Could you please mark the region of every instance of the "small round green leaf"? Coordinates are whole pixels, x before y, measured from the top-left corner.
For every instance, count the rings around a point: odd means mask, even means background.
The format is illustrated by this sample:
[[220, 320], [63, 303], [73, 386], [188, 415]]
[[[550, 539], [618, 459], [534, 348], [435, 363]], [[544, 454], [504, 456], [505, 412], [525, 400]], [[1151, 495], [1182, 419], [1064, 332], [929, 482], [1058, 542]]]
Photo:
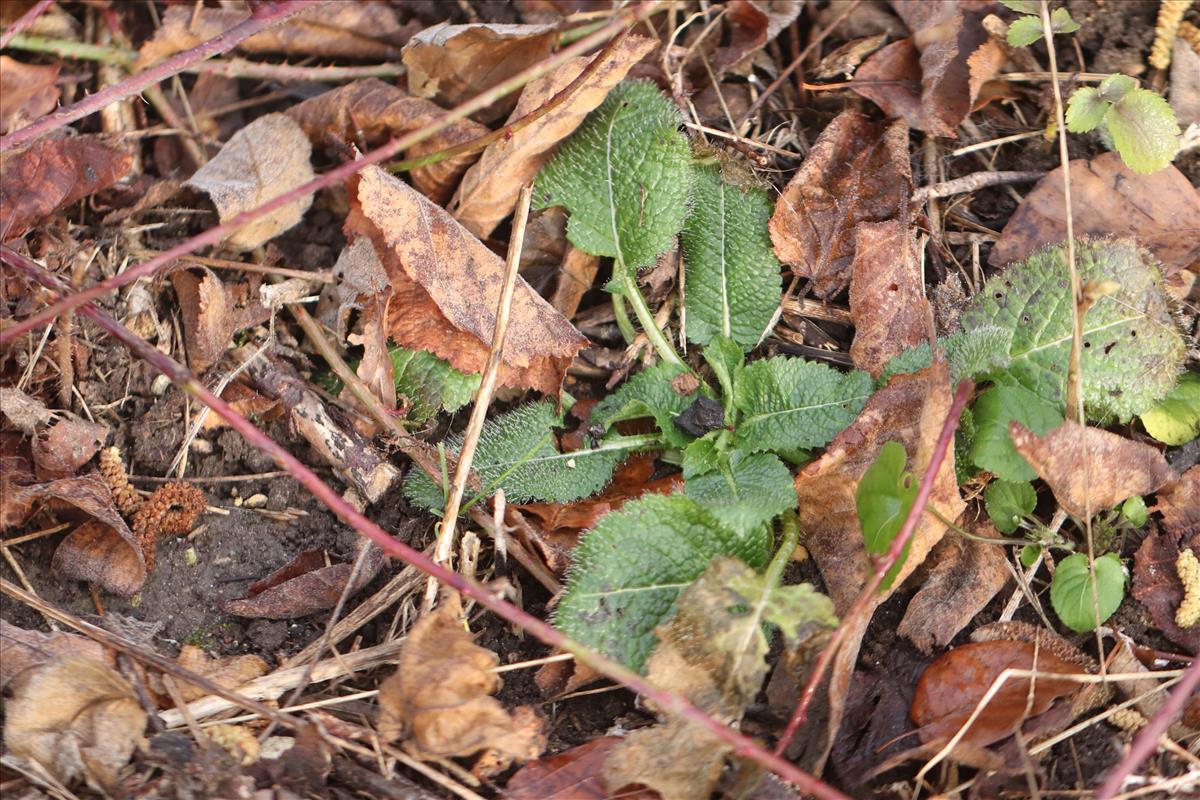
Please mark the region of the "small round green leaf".
[[[906, 471], [907, 454], [900, 442], [890, 441], [883, 445], [876, 459], [863, 475], [856, 492], [856, 507], [867, 551], [873, 554], [884, 554], [889, 550], [912, 506], [919, 488], [913, 474]], [[880, 589], [889, 589], [907, 554], [907, 547], [885, 578]]]
[[1137, 82], [1131, 77], [1118, 73], [1109, 76], [1098, 85], [1098, 94], [1104, 100], [1111, 103], [1119, 102], [1131, 91], [1137, 88]]
[[[1089, 574], [1087, 554], [1076, 553], [1059, 562], [1051, 584], [1051, 602], [1060, 620], [1071, 629], [1080, 633], [1091, 631], [1110, 617], [1120, 605], [1125, 593], [1125, 571], [1117, 555], [1110, 553], [1095, 559], [1095, 578]], [[1093, 600], [1093, 585], [1095, 589], [1095, 606]], [[1096, 613], [1098, 604], [1099, 618]]]
[[1141, 527], [1146, 524], [1148, 517], [1148, 510], [1143, 497], [1135, 495], [1126, 500], [1121, 508], [1121, 515], [1129, 522], [1136, 527]]
[[1014, 47], [1022, 47], [1030, 45], [1043, 37], [1043, 31], [1041, 21], [1038, 17], [1024, 16], [1014, 21], [1009, 27], [1007, 35], [1007, 42]]
[[1029, 482], [1014, 482], [998, 480], [990, 483], [984, 491], [985, 506], [988, 514], [998, 530], [1004, 533], [1011, 533], [1018, 529], [1021, 519], [1031, 514], [1036, 506], [1037, 500], [1036, 492]]
[[1095, 87], [1083, 87], [1076, 90], [1070, 97], [1066, 111], [1066, 122], [1069, 132], [1080, 133], [1094, 130], [1103, 120], [1105, 114], [1111, 106], [1110, 102], [1102, 98]]
[[1189, 372], [1181, 376], [1177, 385], [1165, 398], [1152, 408], [1141, 415], [1142, 422], [1147, 432], [1156, 439], [1166, 444], [1178, 446], [1189, 443], [1200, 436], [1200, 374]]

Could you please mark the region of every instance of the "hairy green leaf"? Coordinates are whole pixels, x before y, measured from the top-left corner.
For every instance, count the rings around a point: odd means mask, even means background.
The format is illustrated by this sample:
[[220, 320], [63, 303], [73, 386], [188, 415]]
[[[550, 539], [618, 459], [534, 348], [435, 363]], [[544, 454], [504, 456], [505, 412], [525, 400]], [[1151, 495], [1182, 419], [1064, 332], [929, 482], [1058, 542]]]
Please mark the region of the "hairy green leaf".
[[974, 434], [969, 454], [972, 463], [1004, 480], [1016, 482], [1034, 480], [1038, 475], [1024, 458], [1015, 450], [1009, 430], [1009, 423], [1015, 420], [1041, 436], [1063, 423], [1063, 416], [1055, 407], [1046, 403], [1033, 393], [1018, 386], [998, 385], [987, 390], [976, 401], [973, 407]]
[[1054, 10], [1051, 15], [1051, 24], [1052, 32], [1056, 34], [1065, 33], [1070, 33], [1079, 30], [1080, 26], [1071, 16], [1068, 10], [1060, 7]]
[[687, 212], [692, 183], [691, 152], [686, 138], [678, 131], [682, 121], [679, 111], [652, 83], [636, 81], [620, 83], [565, 143], [538, 176], [535, 194], [536, 207], [564, 206], [569, 212], [568, 237], [575, 246], [594, 255], [615, 257], [629, 270], [651, 264], [657, 255], [670, 248]]
[[662, 363], [643, 370], [626, 381], [620, 388], [596, 405], [589, 420], [606, 428], [619, 421], [650, 417], [654, 418], [666, 443], [674, 447], [685, 448], [693, 438], [674, 425], [674, 418], [688, 408], [699, 395], [699, 389], [682, 395], [673, 384], [674, 379], [688, 371], [684, 366], [667, 363]]
[[1002, 5], [1011, 10], [1021, 14], [1040, 15], [1040, 5], [1039, 0], [1001, 0]]
[[1041, 39], [1043, 35], [1042, 23], [1040, 17], [1024, 16], [1012, 22], [1008, 27], [1007, 40], [1011, 47], [1022, 47], [1027, 46]]
[[[979, 328], [955, 333], [938, 339], [938, 344], [944, 351], [950, 367], [951, 384], [955, 384], [963, 378], [976, 378], [1004, 368], [1008, 365], [1008, 350], [1012, 335], [1011, 331], [995, 326], [984, 326]], [[877, 382], [879, 386], [885, 385], [892, 375], [914, 373], [929, 366], [931, 362], [929, 343], [923, 343], [899, 353], [889, 361]]]
[[1110, 102], [1101, 97], [1099, 91], [1093, 87], [1082, 87], [1075, 90], [1069, 99], [1065, 117], [1068, 131], [1075, 133], [1087, 132], [1096, 128], [1103, 120], [1106, 113], [1111, 106]]
[[700, 503], [722, 522], [734, 530], [745, 533], [763, 525], [797, 504], [791, 473], [785, 464], [775, 455], [733, 453], [727, 463], [712, 471], [686, 479], [685, 494]]
[[[615, 466], [634, 449], [647, 443], [640, 437], [616, 438], [601, 442], [593, 449], [562, 453], [556, 449], [553, 428], [562, 425], [562, 420], [552, 401], [521, 406], [488, 422], [481, 433], [472, 467], [479, 476], [485, 497], [502, 487], [509, 502], [525, 502], [536, 500], [567, 502], [591, 495], [607, 485]], [[446, 498], [443, 488], [422, 471], [412, 470], [406, 482], [405, 495], [416, 505], [436, 512], [444, 507]], [[450, 451], [457, 452], [462, 444], [462, 436], [451, 436], [444, 442]], [[468, 488], [464, 500], [464, 506], [475, 497]]]
[[639, 671], [656, 642], [654, 628], [672, 616], [680, 592], [705, 571], [714, 556], [732, 555], [755, 567], [761, 567], [767, 560], [770, 542], [765, 530], [744, 538], [722, 524], [702, 506], [684, 495], [648, 495], [604, 516], [594, 529], [584, 535], [577, 547], [564, 592], [555, 612], [555, 624], [568, 635]]
[[[1082, 390], [1088, 417], [1097, 421], [1115, 417], [1123, 421], [1150, 408], [1174, 386], [1186, 353], [1185, 343], [1172, 318], [1157, 268], [1132, 240], [1081, 240], [1077, 249], [1077, 266], [1082, 283], [1114, 281], [1118, 289], [1097, 299], [1083, 319]], [[1064, 407], [1066, 378], [1072, 334], [1072, 300], [1063, 247], [1046, 248], [989, 280], [961, 315], [962, 327], [967, 334], [985, 327], [999, 327], [1012, 334], [1007, 347], [1008, 366], [986, 374], [994, 381], [1022, 386], [1054, 406]]]
[[1137, 81], [1127, 75], [1116, 73], [1109, 76], [1102, 81], [1097, 88], [1097, 92], [1100, 98], [1110, 103], [1119, 102], [1131, 92], [1137, 88]]
[[1012, 533], [1018, 529], [1020, 521], [1033, 513], [1037, 503], [1037, 495], [1031, 483], [996, 480], [988, 484], [984, 491], [985, 508], [989, 517], [998, 530], [1003, 533]]
[[[878, 556], [887, 553], [900, 530], [915, 500], [919, 487], [911, 472], [906, 471], [907, 456], [903, 445], [894, 440], [884, 444], [872, 465], [864, 472], [856, 491], [856, 508], [867, 551]], [[908, 555], [911, 540], [887, 574], [880, 588], [885, 591], [890, 587]]]
[[703, 354], [704, 358], [713, 370], [721, 389], [722, 401], [727, 417], [731, 416], [734, 387], [740, 378], [745, 362], [745, 356], [740, 345], [725, 336], [721, 335], [713, 338], [705, 348]]
[[717, 165], [696, 168], [694, 202], [683, 228], [681, 240], [685, 262], [686, 331], [688, 340], [705, 345], [718, 335], [728, 337], [747, 351], [757, 344], [771, 321], [779, 303], [782, 285], [780, 264], [774, 253], [767, 225], [773, 209], [766, 192], [756, 188], [744, 189], [725, 183]]
[[826, 365], [798, 358], [776, 357], [757, 361], [744, 368], [735, 388], [734, 405], [743, 415], [735, 434], [735, 447], [746, 452], [781, 451], [823, 446], [850, 424], [863, 407], [873, 388], [871, 375], [860, 371], [841, 373]]
[[718, 468], [723, 451], [728, 446], [720, 439], [724, 435], [728, 439], [728, 431], [712, 431], [704, 436], [694, 440], [684, 449], [682, 460], [683, 477], [686, 481], [696, 476], [710, 472]]
[[1141, 414], [1141, 420], [1147, 432], [1156, 439], [1169, 445], [1182, 445], [1200, 437], [1200, 374], [1189, 372], [1183, 374], [1174, 389], [1155, 406]]
[[[1076, 553], [1060, 561], [1056, 568], [1051, 584], [1051, 602], [1060, 620], [1071, 629], [1079, 633], [1089, 632], [1109, 618], [1120, 605], [1125, 593], [1125, 571], [1116, 553], [1109, 553], [1095, 559], [1095, 579], [1089, 574], [1087, 554]], [[1093, 586], [1096, 594], [1095, 602], [1093, 596]], [[1097, 605], [1099, 613], [1098, 620], [1096, 615]]]
[[1117, 151], [1126, 165], [1136, 172], [1149, 173], [1163, 169], [1170, 164], [1178, 151], [1180, 130], [1172, 108], [1164, 98], [1149, 89], [1134, 88], [1121, 99], [1113, 104], [1105, 116], [1105, 121]]
[[449, 363], [426, 351], [396, 347], [389, 350], [394, 370], [394, 377], [397, 394], [407, 399], [411, 405], [408, 418], [418, 422], [428, 421], [440, 411], [454, 412], [471, 401], [480, 384], [481, 376], [477, 374], [467, 374], [453, 368]]

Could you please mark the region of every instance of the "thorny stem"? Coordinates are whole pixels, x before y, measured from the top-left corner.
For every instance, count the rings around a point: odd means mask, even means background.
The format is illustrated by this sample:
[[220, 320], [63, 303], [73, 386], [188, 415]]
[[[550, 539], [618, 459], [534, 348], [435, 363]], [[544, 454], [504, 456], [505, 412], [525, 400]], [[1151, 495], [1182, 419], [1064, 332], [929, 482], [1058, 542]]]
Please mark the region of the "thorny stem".
[[962, 411], [973, 390], [973, 383], [967, 379], [959, 383], [927, 468], [921, 479], [917, 495], [901, 529], [893, 541], [888, 552], [875, 562], [875, 571], [856, 599], [853, 605], [820, 655], [804, 688], [797, 706], [773, 753], [780, 757], [786, 750], [800, 725], [805, 721], [808, 709], [823, 678], [856, 618], [869, 612], [877, 592], [889, 570], [898, 560], [911, 539], [932, 493], [936, 478], [957, 429]]
[[0, 37], [0, 49], [8, 46], [14, 37], [34, 23], [39, 16], [50, 6], [53, 0], [40, 0], [19, 18], [9, 25]]
[[35, 328], [46, 325], [57, 316], [136, 280], [153, 274], [175, 260], [205, 246], [216, 244], [237, 229], [290, 204], [298, 198], [340, 182], [370, 165], [382, 162], [430, 137], [573, 58], [585, 52], [652, 11], [656, 3], [648, 2], [624, 11], [604, 28], [453, 109], [431, 125], [389, 142], [355, 160], [331, 169], [309, 182], [282, 194], [256, 208], [248, 210], [161, 253], [154, 258], [125, 270], [111, 278], [85, 289], [67, 295], [47, 308], [0, 332], [0, 346]]
[[[771, 754], [753, 740], [724, 725], [676, 693], [655, 687], [635, 672], [572, 639], [540, 619], [492, 594], [480, 584], [448, 569], [396, 539], [356, 509], [298, 459], [211, 392], [185, 368], [89, 303], [79, 310], [173, 382], [178, 388], [208, 406], [251, 444], [271, 457], [341, 520], [390, 554], [417, 568], [497, 614], [501, 618], [524, 629], [550, 647], [571, 653], [578, 662], [638, 693], [666, 713], [681, 716], [731, 747], [733, 755], [749, 758], [797, 786], [799, 790], [826, 800], [849, 800], [844, 794], [776, 755]], [[70, 289], [64, 282], [7, 246], [0, 246], [0, 259], [52, 290], [62, 292]]]
[[670, 342], [659, 327], [637, 285], [635, 271], [624, 266], [619, 257], [615, 269], [622, 273], [621, 282], [621, 292], [632, 307], [649, 341], [654, 347], [660, 358], [666, 362], [686, 367]]
[[23, 146], [60, 127], [87, 116], [113, 103], [140, 92], [176, 74], [186, 67], [213, 56], [229, 51], [247, 38], [287, 19], [302, 11], [322, 4], [326, 0], [282, 0], [261, 10], [242, 22], [191, 49], [175, 55], [129, 78], [44, 117], [19, 130], [0, 138], [0, 151], [12, 150]]

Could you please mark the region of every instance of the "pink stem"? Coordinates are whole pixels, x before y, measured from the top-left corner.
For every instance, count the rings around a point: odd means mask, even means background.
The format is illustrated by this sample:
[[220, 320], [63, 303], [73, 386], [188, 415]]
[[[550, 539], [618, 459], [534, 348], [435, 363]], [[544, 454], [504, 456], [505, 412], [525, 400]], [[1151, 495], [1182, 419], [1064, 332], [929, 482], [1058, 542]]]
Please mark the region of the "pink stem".
[[38, 0], [38, 2], [19, 18], [12, 23], [0, 36], [0, 48], [6, 47], [13, 37], [30, 27], [37, 18], [51, 5], [54, 0]]
[[1195, 657], [1168, 699], [1159, 709], [1152, 720], [1139, 732], [1126, 756], [1109, 774], [1104, 783], [1095, 795], [1095, 800], [1111, 800], [1121, 789], [1126, 779], [1157, 747], [1159, 738], [1178, 716], [1184, 705], [1200, 682], [1200, 657]]
[[[682, 716], [731, 747], [735, 755], [747, 757], [797, 786], [800, 790], [826, 800], [848, 800], [845, 795], [716, 720], [679, 695], [653, 686], [632, 670], [571, 639], [542, 620], [498, 598], [482, 586], [434, 562], [424, 554], [401, 543], [342, 499], [339, 494], [287, 451], [206, 388], [189, 371], [89, 303], [78, 310], [166, 376], [183, 391], [203, 402], [253, 445], [271, 457], [343, 521], [387, 552], [469, 597], [507, 621], [521, 627], [546, 644], [573, 654], [579, 662], [638, 693], [666, 712]], [[8, 247], [0, 245], [0, 260], [49, 288], [63, 293], [71, 288], [31, 260]]]
[[824, 676], [833, 660], [854, 620], [863, 614], [868, 613], [875, 595], [889, 570], [897, 561], [912, 537], [932, 493], [935, 481], [958, 426], [962, 411], [974, 386], [970, 380], [962, 380], [959, 384], [926, 471], [922, 477], [918, 493], [901, 529], [893, 541], [888, 552], [875, 562], [875, 571], [858, 596], [836, 632], [821, 653], [805, 686], [795, 710], [775, 749], [775, 755], [783, 755], [800, 725], [805, 721], [808, 709]]
[[176, 74], [185, 68], [213, 56], [227, 52], [249, 37], [325, 0], [283, 0], [263, 9], [244, 21], [191, 49], [177, 54], [145, 70], [65, 108], [61, 108], [21, 129], [0, 138], [0, 152], [21, 147], [57, 128], [87, 116], [113, 103], [135, 94]]

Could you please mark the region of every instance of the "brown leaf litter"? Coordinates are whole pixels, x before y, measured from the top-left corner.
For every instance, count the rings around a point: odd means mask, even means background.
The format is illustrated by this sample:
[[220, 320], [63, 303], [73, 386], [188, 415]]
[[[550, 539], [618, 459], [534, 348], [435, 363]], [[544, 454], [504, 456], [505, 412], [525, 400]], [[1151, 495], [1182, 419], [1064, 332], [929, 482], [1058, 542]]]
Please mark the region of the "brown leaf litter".
[[382, 551], [368, 540], [362, 539], [359, 552], [365, 551], [362, 565], [355, 576], [353, 563], [329, 564], [327, 553], [321, 549], [305, 550], [281, 568], [250, 585], [245, 598], [227, 601], [221, 604], [222, 611], [239, 616], [270, 619], [295, 619], [334, 608], [342, 596], [351, 597], [373, 580], [383, 566], [384, 558]]
[[[203, 649], [191, 644], [184, 644], [176, 660], [178, 665], [225, 688], [234, 689], [269, 672], [269, 665], [259, 656], [250, 654], [234, 655], [217, 658], [210, 657]], [[184, 702], [190, 702], [209, 695], [208, 690], [198, 684], [175, 678], [176, 689]], [[174, 701], [167, 696], [168, 692], [158, 674], [150, 674], [149, 681], [151, 686], [161, 697], [163, 707], [173, 707]]]
[[58, 102], [60, 91], [56, 84], [60, 70], [59, 65], [39, 65], [20, 62], [7, 56], [0, 56], [0, 134], [6, 134], [23, 127], [53, 110]]
[[233, 336], [243, 329], [257, 325], [269, 319], [270, 313], [260, 302], [256, 276], [243, 283], [228, 284], [207, 267], [197, 266], [172, 272], [170, 277], [177, 296], [184, 327], [184, 347], [188, 365], [195, 373], [201, 373], [217, 362], [231, 345]]
[[0, 618], [0, 688], [5, 687], [9, 682], [27, 670], [39, 667], [57, 659], [72, 656], [87, 658], [113, 666], [115, 662], [114, 655], [97, 642], [81, 635], [57, 631], [47, 633], [21, 628]]

